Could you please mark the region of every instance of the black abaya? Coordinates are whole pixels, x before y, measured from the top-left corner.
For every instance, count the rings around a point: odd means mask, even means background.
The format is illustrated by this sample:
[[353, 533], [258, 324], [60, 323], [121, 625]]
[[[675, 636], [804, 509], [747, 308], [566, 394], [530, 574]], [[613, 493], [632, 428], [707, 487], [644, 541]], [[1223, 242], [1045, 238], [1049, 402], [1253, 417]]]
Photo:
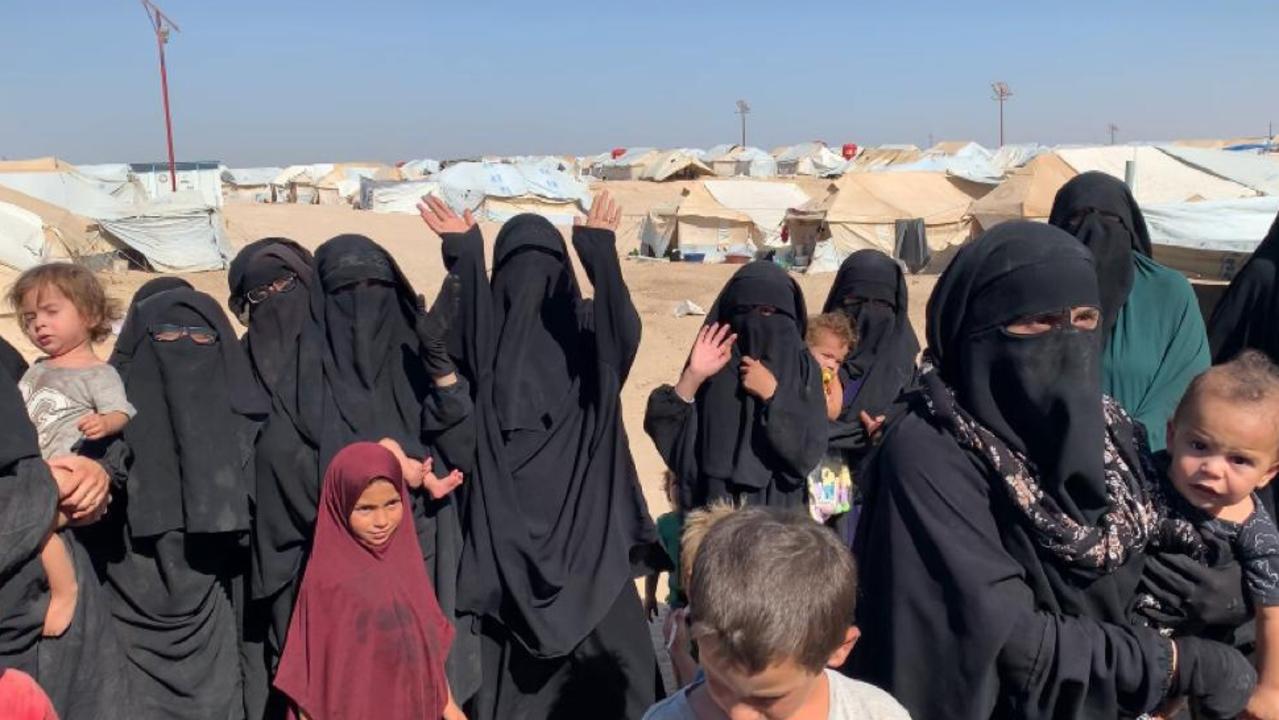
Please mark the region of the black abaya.
[[14, 668], [30, 674], [48, 695], [62, 720], [95, 720], [108, 717], [131, 716], [123, 654], [117, 641], [103, 594], [85, 550], [71, 530], [60, 534], [74, 565], [78, 584], [77, 606], [69, 628], [57, 638], [41, 637], [49, 585], [39, 558], [39, 550], [53, 525], [59, 494], [47, 464], [40, 457], [35, 431], [30, 422], [15, 382], [0, 382], [0, 474], [0, 627], [0, 668]]
[[[820, 461], [827, 448], [828, 423], [819, 367], [805, 344], [806, 308], [799, 286], [779, 267], [768, 261], [755, 261], [738, 270], [726, 285], [708, 315], [707, 323], [728, 323], [739, 337], [727, 366], [701, 386], [693, 404], [683, 401], [668, 384], [657, 389], [650, 395], [644, 426], [668, 466], [679, 478], [681, 508], [692, 509], [718, 499], [781, 507], [799, 507], [806, 502], [806, 476]], [[760, 360], [777, 379], [777, 390], [770, 400], [763, 403], [743, 389], [739, 367], [744, 355]]]
[[[857, 621], [863, 633], [851, 661], [852, 673], [889, 691], [916, 717], [983, 718], [1117, 717], [1150, 711], [1164, 698], [1171, 676], [1171, 643], [1152, 631], [1127, 625], [1126, 616], [1145, 558], [1138, 543], [1101, 570], [1072, 562], [1053, 552], [1009, 491], [1015, 478], [1003, 478], [981, 454], [966, 449], [945, 422], [947, 402], [957, 403], [1011, 451], [1026, 457], [1037, 487], [1061, 513], [1055, 520], [1090, 527], [1107, 507], [1108, 491], [1104, 443], [1108, 426], [1102, 409], [1098, 332], [1063, 326], [1033, 337], [1011, 336], [1002, 328], [1020, 317], [1098, 303], [1096, 277], [1090, 255], [1071, 236], [1043, 224], [1003, 223], [958, 253], [929, 303], [929, 352], [939, 368], [910, 399], [909, 409], [890, 428], [866, 467], [872, 477], [856, 543], [862, 585]], [[1136, 466], [1130, 420], [1118, 433], [1121, 453]]]
[[[14, 383], [18, 382], [27, 370], [28, 364], [25, 359], [7, 340], [0, 338], [0, 370], [9, 375]], [[5, 379], [0, 375], [0, 380]]]
[[[93, 549], [97, 561], [104, 566], [117, 629], [128, 656], [136, 718], [238, 719], [252, 713], [245, 704], [245, 672], [240, 654], [242, 609], [235, 608], [248, 567], [248, 535], [253, 484], [252, 448], [266, 404], [254, 384], [249, 364], [223, 311], [209, 295], [179, 288], [155, 294], [134, 306], [120, 337], [132, 343], [119, 348], [131, 359], [120, 370], [130, 400], [140, 412], [123, 433], [133, 455], [125, 491], [117, 497], [112, 514]], [[155, 341], [150, 334], [163, 325], [210, 328], [218, 334], [215, 344], [202, 345], [185, 336], [171, 342]]]
[[919, 344], [910, 320], [906, 280], [898, 262], [878, 250], [862, 250], [852, 254], [841, 265], [823, 307], [822, 313], [841, 312], [853, 322], [858, 339], [855, 347], [841, 366], [838, 376], [846, 394], [838, 418], [831, 422], [829, 448], [846, 452], [850, 466], [858, 464], [870, 446], [860, 416], [863, 411], [872, 417], [887, 416], [895, 400], [915, 382]]
[[1268, 232], [1247, 262], [1234, 278], [1215, 308], [1208, 327], [1213, 363], [1223, 363], [1232, 359], [1245, 349], [1255, 349], [1265, 353], [1273, 362], [1279, 362], [1279, 215]]
[[573, 243], [596, 292], [592, 300], [581, 299], [563, 240], [556, 229], [539, 216], [522, 215], [507, 222], [496, 240], [492, 283], [486, 276], [480, 231], [444, 236], [445, 264], [460, 282], [462, 316], [456, 343], [462, 350], [462, 366], [476, 389], [476, 444], [467, 505], [468, 534], [462, 561], [459, 607], [483, 619], [485, 638], [484, 659], [488, 675], [473, 707], [477, 717], [577, 717], [571, 697], [586, 682], [602, 708], [617, 708], [617, 717], [638, 718], [654, 698], [656, 667], [641, 608], [634, 599], [632, 556], [656, 539], [640, 489], [621, 416], [620, 393], [637, 351], [642, 326], [621, 275], [612, 232], [576, 227]]

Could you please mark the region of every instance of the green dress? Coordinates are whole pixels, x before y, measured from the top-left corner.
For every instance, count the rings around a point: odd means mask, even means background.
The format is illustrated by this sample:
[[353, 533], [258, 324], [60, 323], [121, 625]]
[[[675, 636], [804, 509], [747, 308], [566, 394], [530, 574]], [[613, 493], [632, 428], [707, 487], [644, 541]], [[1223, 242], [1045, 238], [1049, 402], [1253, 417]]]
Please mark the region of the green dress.
[[683, 527], [683, 517], [677, 512], [668, 512], [658, 517], [655, 523], [658, 536], [661, 544], [671, 561], [673, 568], [668, 575], [668, 586], [669, 590], [666, 602], [673, 607], [683, 607], [686, 603], [680, 581], [681, 575], [681, 539]]
[[1135, 270], [1133, 284], [1102, 356], [1103, 390], [1118, 401], [1147, 431], [1152, 451], [1165, 449], [1166, 425], [1191, 380], [1210, 366], [1211, 360], [1204, 322], [1193, 288], [1184, 276], [1140, 254], [1134, 253]]

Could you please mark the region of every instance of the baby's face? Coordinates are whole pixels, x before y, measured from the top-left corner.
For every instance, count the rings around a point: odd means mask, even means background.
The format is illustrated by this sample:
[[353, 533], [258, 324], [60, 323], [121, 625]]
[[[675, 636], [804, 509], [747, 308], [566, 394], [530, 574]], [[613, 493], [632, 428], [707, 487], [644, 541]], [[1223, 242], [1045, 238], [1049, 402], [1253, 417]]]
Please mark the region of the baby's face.
[[1186, 500], [1196, 507], [1214, 516], [1245, 501], [1254, 491], [1268, 484], [1275, 475], [1279, 435], [1276, 413], [1250, 403], [1238, 404], [1203, 393], [1169, 428], [1168, 449], [1172, 458], [1170, 473], [1173, 485]]
[[820, 332], [808, 346], [810, 351], [821, 367], [827, 370], [834, 371], [838, 369], [848, 355], [849, 347], [832, 333], [826, 332]]

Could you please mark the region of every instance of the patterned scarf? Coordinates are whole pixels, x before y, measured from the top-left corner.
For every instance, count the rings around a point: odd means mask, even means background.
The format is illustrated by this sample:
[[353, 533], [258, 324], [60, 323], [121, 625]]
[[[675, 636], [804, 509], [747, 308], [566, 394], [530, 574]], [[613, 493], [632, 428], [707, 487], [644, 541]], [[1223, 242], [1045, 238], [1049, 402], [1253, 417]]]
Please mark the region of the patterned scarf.
[[1147, 546], [1199, 556], [1206, 551], [1194, 527], [1171, 511], [1173, 490], [1160, 481], [1142, 430], [1112, 398], [1103, 395], [1103, 409], [1107, 430], [1104, 449], [1104, 476], [1109, 506], [1096, 525], [1085, 525], [1062, 510], [1058, 502], [1041, 488], [1036, 467], [1024, 454], [1012, 449], [959, 405], [952, 390], [928, 363], [922, 371], [923, 398], [932, 417], [954, 437], [960, 446], [980, 457], [1002, 481], [1003, 488], [1040, 546], [1068, 565], [1108, 573], [1124, 565], [1133, 554], [1142, 552]]

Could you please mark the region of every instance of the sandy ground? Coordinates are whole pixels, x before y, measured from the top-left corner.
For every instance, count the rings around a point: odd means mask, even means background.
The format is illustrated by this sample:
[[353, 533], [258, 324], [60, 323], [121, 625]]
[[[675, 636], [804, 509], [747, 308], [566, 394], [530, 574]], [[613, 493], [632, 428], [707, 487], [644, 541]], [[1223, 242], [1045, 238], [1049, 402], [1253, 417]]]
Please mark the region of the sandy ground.
[[[722, 286], [735, 270], [734, 266], [660, 263], [625, 259], [622, 264], [623, 273], [644, 323], [643, 339], [631, 377], [623, 391], [624, 418], [646, 498], [654, 516], [669, 510], [659, 485], [663, 464], [641, 425], [648, 394], [661, 384], [675, 381], [701, 320], [696, 317], [675, 318], [673, 308], [686, 298], [708, 309]], [[235, 247], [269, 235], [288, 237], [312, 249], [338, 233], [360, 233], [375, 239], [392, 253], [418, 291], [432, 299], [444, 274], [438, 239], [416, 216], [379, 214], [342, 207], [319, 206], [230, 204], [224, 209], [229, 233]], [[677, 202], [684, 183], [617, 182], [603, 184], [622, 201], [625, 213], [619, 241], [623, 252], [634, 246], [639, 219], [652, 207]], [[102, 274], [111, 295], [126, 304], [135, 289], [155, 275], [132, 271]], [[923, 308], [936, 278], [926, 276], [910, 278], [911, 313], [917, 331], [923, 331]], [[834, 275], [797, 276], [812, 312], [819, 311]], [[184, 275], [197, 288], [225, 303], [227, 292], [225, 271]], [[6, 306], [0, 321], [0, 333], [29, 357], [36, 357], [36, 349], [25, 340]], [[482, 227], [489, 250], [499, 226], [483, 223]], [[804, 190], [815, 196], [825, 184], [818, 180]], [[110, 350], [109, 344], [99, 350], [104, 357]], [[12, 277], [0, 279], [6, 288]], [[589, 293], [589, 285], [583, 277], [583, 289]]]

